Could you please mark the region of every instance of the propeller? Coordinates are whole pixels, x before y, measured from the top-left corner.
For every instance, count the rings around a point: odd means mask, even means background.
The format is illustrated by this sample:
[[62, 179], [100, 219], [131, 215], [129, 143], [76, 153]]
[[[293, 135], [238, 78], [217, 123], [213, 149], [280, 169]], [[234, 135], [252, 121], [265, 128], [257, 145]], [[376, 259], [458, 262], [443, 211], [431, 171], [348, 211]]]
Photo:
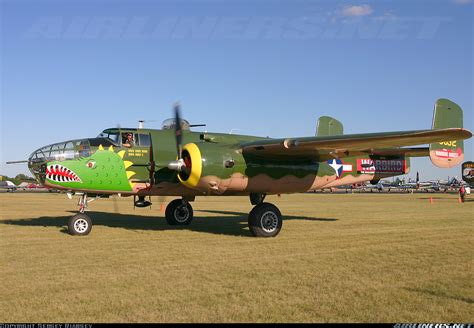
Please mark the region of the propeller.
[[180, 112], [180, 105], [179, 103], [175, 103], [174, 107], [175, 115], [175, 136], [177, 148], [178, 155], [178, 159], [182, 159], [182, 128]]
[[180, 105], [177, 101], [174, 106], [175, 118], [175, 138], [177, 150], [177, 155], [178, 159], [169, 163], [167, 167], [171, 170], [174, 170], [180, 172], [187, 167], [182, 156], [182, 137], [183, 135], [182, 122], [180, 114]]

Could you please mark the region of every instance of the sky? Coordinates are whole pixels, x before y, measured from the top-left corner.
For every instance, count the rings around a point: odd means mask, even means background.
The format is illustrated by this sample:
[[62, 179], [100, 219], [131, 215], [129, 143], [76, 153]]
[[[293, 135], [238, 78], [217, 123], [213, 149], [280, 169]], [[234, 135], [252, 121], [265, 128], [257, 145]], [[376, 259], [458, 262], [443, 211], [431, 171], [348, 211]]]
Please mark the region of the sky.
[[[0, 174], [14, 176], [19, 173], [29, 174], [26, 164], [5, 165], [5, 161], [26, 159], [35, 149], [48, 144], [78, 138], [94, 137], [107, 127], [136, 127], [139, 119], [145, 119], [145, 127], [160, 128], [162, 121], [172, 116], [172, 104], [180, 100], [184, 117], [192, 123], [206, 123], [208, 132], [225, 132], [282, 138], [314, 135], [317, 118], [323, 115], [333, 116], [343, 122], [345, 134], [426, 129], [431, 128], [434, 102], [439, 98], [449, 98], [464, 108], [464, 127], [473, 131], [473, 0], [302, 1], [296, 0], [217, 0], [131, 1], [93, 0], [16, 1], [0, 0], [1, 39], [0, 66]], [[460, 168], [440, 169], [433, 166], [428, 158], [412, 158], [412, 179], [418, 170], [422, 180], [460, 176]], [[465, 141], [465, 160], [473, 160], [473, 140]]]

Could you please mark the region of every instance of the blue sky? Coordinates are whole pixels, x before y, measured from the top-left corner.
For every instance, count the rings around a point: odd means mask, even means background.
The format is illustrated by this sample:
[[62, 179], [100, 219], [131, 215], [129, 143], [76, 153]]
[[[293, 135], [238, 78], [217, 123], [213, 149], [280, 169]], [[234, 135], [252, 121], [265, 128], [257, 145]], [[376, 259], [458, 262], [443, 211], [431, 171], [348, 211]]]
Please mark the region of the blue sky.
[[[122, 126], [135, 127], [139, 119], [152, 120], [146, 126], [159, 128], [162, 121], [172, 115], [171, 106], [178, 99], [181, 103], [184, 116], [193, 123], [207, 123], [207, 130], [276, 137], [313, 135], [317, 118], [322, 115], [334, 116], [344, 123], [345, 133], [395, 131], [431, 128], [433, 104], [439, 98], [449, 98], [464, 108], [464, 126], [473, 131], [473, 0], [385, 1], [331, 1], [265, 0], [239, 1], [200, 0], [154, 1], [1, 1], [1, 125], [0, 174], [29, 173], [26, 165], [6, 166], [4, 161], [26, 159], [33, 150], [50, 143], [78, 138], [95, 136], [106, 127]], [[421, 180], [460, 175], [460, 168], [446, 170], [435, 168], [428, 159], [413, 159], [411, 178], [420, 170]], [[465, 143], [466, 159], [473, 160], [473, 141]]]

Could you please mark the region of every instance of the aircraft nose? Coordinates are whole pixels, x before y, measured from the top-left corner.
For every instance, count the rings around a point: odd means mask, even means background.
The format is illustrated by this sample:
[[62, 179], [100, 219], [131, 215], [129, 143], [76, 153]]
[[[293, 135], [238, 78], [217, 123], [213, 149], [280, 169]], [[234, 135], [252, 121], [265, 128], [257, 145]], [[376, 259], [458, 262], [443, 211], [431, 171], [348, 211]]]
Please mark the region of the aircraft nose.
[[88, 139], [82, 139], [80, 140], [74, 140], [47, 145], [36, 150], [31, 154], [28, 160], [28, 167], [30, 171], [40, 183], [44, 184], [46, 176], [48, 162], [55, 161], [61, 161], [83, 157], [88, 157], [90, 154], [90, 143]]
[[28, 159], [28, 167], [30, 171], [34, 176], [39, 183], [44, 184], [45, 180], [46, 172], [46, 167], [47, 161], [46, 157], [40, 157], [38, 156], [40, 149], [38, 149], [32, 153]]

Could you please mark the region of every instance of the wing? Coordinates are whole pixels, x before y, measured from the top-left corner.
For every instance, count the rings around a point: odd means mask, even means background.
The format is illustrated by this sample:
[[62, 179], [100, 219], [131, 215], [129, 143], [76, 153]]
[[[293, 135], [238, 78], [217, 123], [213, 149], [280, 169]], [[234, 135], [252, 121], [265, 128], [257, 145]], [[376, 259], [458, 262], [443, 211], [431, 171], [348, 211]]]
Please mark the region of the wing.
[[460, 128], [449, 128], [445, 129], [412, 131], [347, 135], [320, 137], [311, 137], [276, 139], [267, 139], [241, 144], [241, 149], [244, 155], [257, 156], [257, 157], [279, 159], [277, 158], [308, 159], [312, 159], [323, 160], [329, 158], [354, 156], [371, 154], [390, 155], [423, 156], [429, 156], [429, 148], [402, 148], [416, 145], [429, 144], [451, 140], [461, 140], [470, 138], [472, 135], [470, 131]]

